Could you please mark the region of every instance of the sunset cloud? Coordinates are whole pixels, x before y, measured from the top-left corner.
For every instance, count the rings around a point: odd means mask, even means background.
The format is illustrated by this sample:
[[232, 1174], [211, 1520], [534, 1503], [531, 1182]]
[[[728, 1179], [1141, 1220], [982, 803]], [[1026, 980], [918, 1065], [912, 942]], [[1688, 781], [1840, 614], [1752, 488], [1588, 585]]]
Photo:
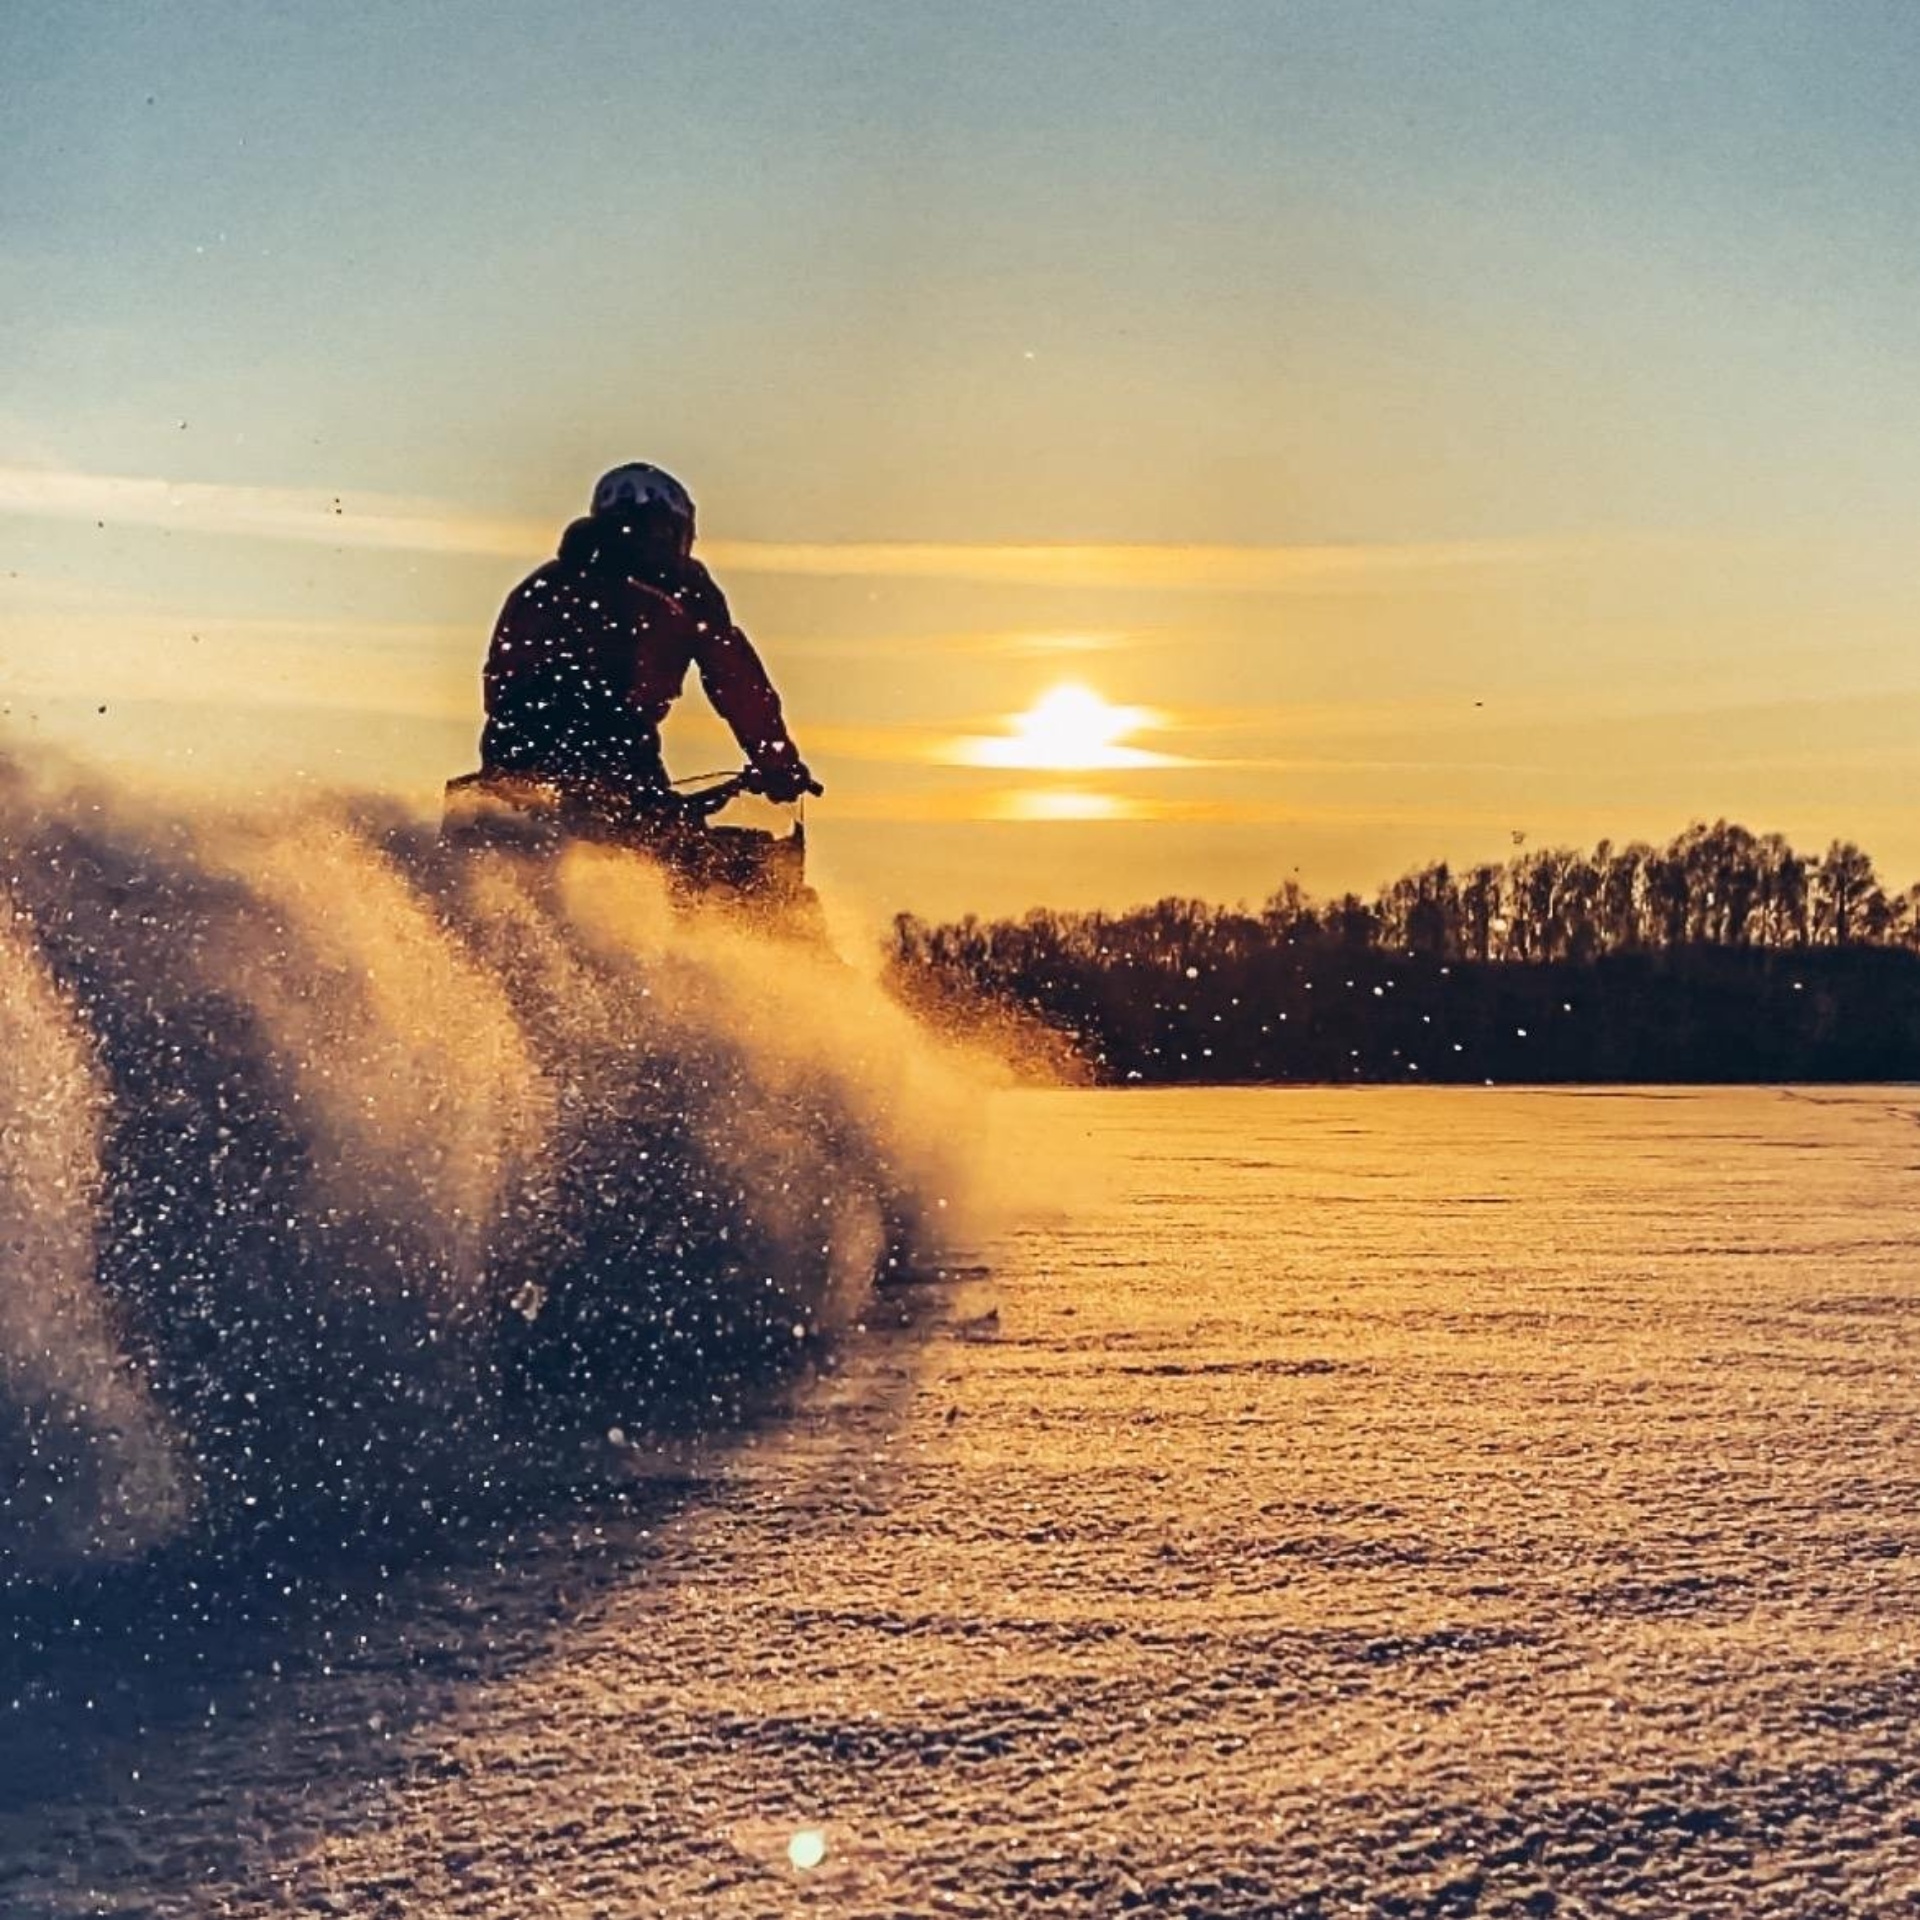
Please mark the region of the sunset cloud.
[[0, 687], [12, 702], [190, 700], [222, 705], [313, 711], [338, 707], [436, 721], [464, 720], [478, 702], [471, 636], [459, 627], [427, 623], [248, 618], [187, 613], [153, 604], [126, 592], [30, 578], [0, 578]]
[[729, 571], [804, 576], [966, 581], [980, 584], [1091, 589], [1270, 593], [1364, 584], [1399, 574], [1515, 564], [1540, 557], [1542, 549], [1519, 543], [1481, 542], [1275, 546], [1104, 544], [975, 545], [924, 543], [799, 544], [715, 541], [703, 543], [702, 551]]
[[993, 786], [960, 790], [894, 789], [836, 792], [831, 806], [835, 819], [905, 823], [1154, 824], [1191, 827], [1440, 827], [1457, 820], [1504, 829], [1510, 822], [1507, 809], [1296, 801], [1276, 796], [1256, 796], [1174, 799], [1082, 786]]
[[154, 527], [170, 531], [402, 551], [483, 554], [533, 553], [550, 541], [553, 530], [539, 523], [453, 510], [440, 503], [383, 495], [333, 493], [323, 490], [246, 486], [13, 466], [0, 467], [0, 514]]
[[[700, 551], [722, 571], [748, 575], [964, 582], [1037, 587], [1238, 593], [1276, 593], [1368, 585], [1397, 576], [1524, 564], [1563, 550], [1536, 543], [1475, 541], [1296, 545], [845, 543], [711, 540]], [[181, 533], [319, 544], [340, 548], [531, 558], [550, 550], [558, 528], [550, 521], [481, 513], [446, 502], [382, 494], [210, 483], [13, 465], [0, 467], [0, 514], [152, 527]], [[1052, 636], [1064, 648], [1094, 636]]]

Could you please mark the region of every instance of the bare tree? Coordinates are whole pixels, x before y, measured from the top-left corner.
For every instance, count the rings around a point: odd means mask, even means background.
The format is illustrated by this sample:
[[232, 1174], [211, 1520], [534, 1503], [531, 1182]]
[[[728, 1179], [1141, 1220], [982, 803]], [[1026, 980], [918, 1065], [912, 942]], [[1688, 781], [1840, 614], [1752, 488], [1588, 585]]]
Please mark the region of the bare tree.
[[1864, 931], [1884, 917], [1872, 903], [1882, 893], [1870, 857], [1854, 843], [1834, 840], [1812, 876], [1815, 936], [1827, 944], [1843, 947], [1858, 941]]

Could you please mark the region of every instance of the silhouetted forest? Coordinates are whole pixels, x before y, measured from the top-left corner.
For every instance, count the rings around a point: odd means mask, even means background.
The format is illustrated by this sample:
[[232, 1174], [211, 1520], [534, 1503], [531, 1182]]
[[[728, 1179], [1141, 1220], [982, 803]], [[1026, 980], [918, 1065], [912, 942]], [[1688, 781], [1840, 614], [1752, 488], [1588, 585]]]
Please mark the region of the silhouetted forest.
[[1818, 858], [1724, 820], [1691, 826], [1669, 843], [1529, 851], [1460, 872], [1440, 863], [1404, 875], [1374, 897], [1315, 901], [1289, 882], [1255, 911], [1175, 898], [1122, 914], [1035, 911], [1016, 921], [927, 923], [905, 913], [895, 918], [890, 963], [895, 986], [908, 1000], [962, 1023], [1034, 1020], [1066, 1039], [1095, 1076], [1108, 1081], [1681, 1081], [1920, 1079], [1920, 887], [1889, 893], [1862, 848], [1837, 840]]

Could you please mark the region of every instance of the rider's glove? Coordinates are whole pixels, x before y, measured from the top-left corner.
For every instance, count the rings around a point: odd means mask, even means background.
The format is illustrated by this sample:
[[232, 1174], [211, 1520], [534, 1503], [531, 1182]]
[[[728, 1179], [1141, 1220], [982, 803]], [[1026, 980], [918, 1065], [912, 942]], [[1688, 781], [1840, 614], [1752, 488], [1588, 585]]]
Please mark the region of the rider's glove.
[[796, 757], [785, 757], [756, 769], [755, 785], [766, 798], [775, 802], [786, 803], [796, 801], [808, 793], [818, 790], [809, 769]]

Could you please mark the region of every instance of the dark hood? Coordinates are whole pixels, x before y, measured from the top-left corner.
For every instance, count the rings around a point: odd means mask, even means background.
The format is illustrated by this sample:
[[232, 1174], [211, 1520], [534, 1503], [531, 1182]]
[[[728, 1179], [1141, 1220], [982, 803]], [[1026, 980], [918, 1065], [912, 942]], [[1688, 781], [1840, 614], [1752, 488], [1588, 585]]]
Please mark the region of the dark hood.
[[557, 552], [562, 563], [613, 577], [651, 577], [670, 573], [686, 565], [685, 556], [671, 537], [664, 537], [661, 529], [608, 516], [587, 516], [573, 521], [562, 535]]

